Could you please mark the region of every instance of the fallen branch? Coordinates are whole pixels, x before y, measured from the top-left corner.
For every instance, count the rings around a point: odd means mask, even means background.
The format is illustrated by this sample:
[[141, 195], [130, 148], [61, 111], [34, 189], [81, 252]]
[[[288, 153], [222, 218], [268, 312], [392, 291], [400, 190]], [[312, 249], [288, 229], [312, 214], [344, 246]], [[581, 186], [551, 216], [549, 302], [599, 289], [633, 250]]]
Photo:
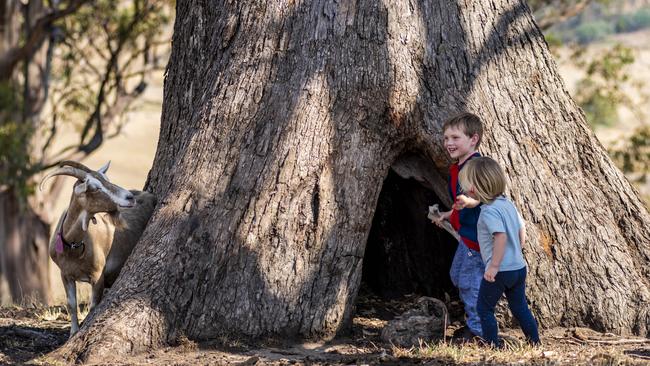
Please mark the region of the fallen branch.
[[630, 353], [626, 353], [627, 356], [632, 357], [638, 358], [646, 360], [650, 360], [650, 356], [647, 356], [638, 354]]
[[548, 338], [552, 338], [552, 339], [568, 343], [574, 345], [583, 345], [585, 344], [577, 341], [574, 341], [572, 338], [564, 336], [547, 336]]
[[19, 337], [32, 339], [36, 338], [43, 342], [50, 344], [58, 344], [59, 340], [55, 337], [48, 333], [44, 331], [39, 331], [35, 330], [16, 327], [17, 326], [13, 325], [4, 328], [0, 328], [0, 336], [15, 336]]
[[609, 340], [603, 340], [587, 339], [585, 340], [581, 340], [582, 342], [587, 343], [593, 344], [614, 345], [637, 344], [641, 344], [650, 343], [650, 339], [631, 339]]
[[[592, 332], [591, 336], [585, 333], [585, 331], [578, 328], [574, 328], [569, 333], [567, 336], [580, 342], [591, 344], [614, 345], [635, 344], [639, 344], [650, 343], [650, 339], [640, 338], [622, 338], [618, 336], [611, 333], [599, 334], [595, 332], [587, 330], [588, 332]], [[602, 339], [601, 335], [610, 338], [615, 337], [618, 339]]]

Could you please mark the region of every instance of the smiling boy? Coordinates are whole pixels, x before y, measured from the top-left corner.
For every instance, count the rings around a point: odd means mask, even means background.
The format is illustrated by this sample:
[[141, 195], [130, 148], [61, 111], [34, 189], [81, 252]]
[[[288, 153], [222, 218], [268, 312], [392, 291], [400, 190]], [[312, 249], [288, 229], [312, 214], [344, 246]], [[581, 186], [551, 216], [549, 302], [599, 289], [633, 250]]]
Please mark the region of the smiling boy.
[[440, 227], [444, 220], [448, 220], [461, 237], [460, 241], [451, 266], [450, 273], [452, 283], [459, 288], [460, 297], [464, 304], [466, 315], [466, 327], [463, 335], [466, 339], [475, 336], [482, 337], [481, 323], [476, 309], [479, 289], [484, 272], [484, 267], [477, 238], [477, 223], [480, 212], [479, 202], [460, 193], [458, 174], [468, 160], [480, 156], [477, 150], [480, 144], [483, 133], [483, 127], [480, 118], [474, 114], [465, 112], [451, 118], [443, 123], [444, 147], [452, 159], [456, 161], [450, 168], [449, 183], [449, 193], [454, 203], [452, 210], [445, 212], [436, 220], [431, 221]]

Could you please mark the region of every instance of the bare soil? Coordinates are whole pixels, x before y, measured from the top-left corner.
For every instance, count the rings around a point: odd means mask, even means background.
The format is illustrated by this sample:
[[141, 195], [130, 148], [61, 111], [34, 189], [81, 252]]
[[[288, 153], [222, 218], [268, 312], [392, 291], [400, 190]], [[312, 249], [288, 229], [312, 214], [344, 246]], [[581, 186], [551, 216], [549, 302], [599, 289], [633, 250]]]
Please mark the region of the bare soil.
[[[460, 321], [454, 314], [462, 313], [457, 302], [449, 302], [452, 323], [447, 328], [448, 338], [438, 343], [417, 345], [409, 349], [396, 347], [381, 341], [380, 333], [387, 320], [405, 311], [417, 297], [411, 296], [392, 301], [383, 301], [371, 295], [361, 296], [357, 306], [357, 311], [350, 334], [325, 343], [289, 343], [273, 340], [249, 342], [233, 339], [217, 339], [206, 342], [196, 342], [186, 339], [181, 340], [175, 345], [127, 358], [106, 359], [102, 364], [123, 365], [286, 365], [298, 364], [319, 365], [372, 365], [376, 364], [395, 365], [423, 364], [430, 365], [470, 365], [481, 364], [504, 365], [650, 365], [650, 339], [635, 337], [625, 337], [579, 328], [565, 329], [561, 328], [541, 330], [543, 346], [533, 348], [523, 343], [523, 336], [519, 330], [507, 329], [501, 331], [507, 346], [502, 350], [493, 350], [476, 343], [467, 343], [452, 334], [460, 327]], [[63, 345], [68, 338], [69, 319], [63, 306], [26, 308], [16, 307], [0, 307], [0, 365], [50, 365], [61, 364], [48, 358], [47, 354]]]

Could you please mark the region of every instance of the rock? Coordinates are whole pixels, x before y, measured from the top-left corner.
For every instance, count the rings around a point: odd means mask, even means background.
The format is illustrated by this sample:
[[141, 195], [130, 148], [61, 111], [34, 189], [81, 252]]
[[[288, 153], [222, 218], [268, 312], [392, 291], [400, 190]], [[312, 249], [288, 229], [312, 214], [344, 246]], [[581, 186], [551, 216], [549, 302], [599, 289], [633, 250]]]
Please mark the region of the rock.
[[418, 345], [420, 341], [430, 342], [439, 340], [444, 337], [444, 331], [448, 315], [447, 309], [442, 301], [429, 297], [422, 297], [417, 300], [415, 308], [407, 311], [401, 315], [390, 321], [386, 325], [383, 329], [381, 335], [382, 340], [403, 347], [409, 347], [414, 345]]

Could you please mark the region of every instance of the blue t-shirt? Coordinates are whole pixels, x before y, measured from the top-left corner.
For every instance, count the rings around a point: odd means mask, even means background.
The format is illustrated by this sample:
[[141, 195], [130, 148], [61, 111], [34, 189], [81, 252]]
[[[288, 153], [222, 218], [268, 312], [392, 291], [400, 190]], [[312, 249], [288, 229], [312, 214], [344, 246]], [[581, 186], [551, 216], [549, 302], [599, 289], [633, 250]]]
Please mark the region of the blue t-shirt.
[[493, 238], [493, 233], [505, 233], [507, 237], [505, 252], [499, 268], [499, 272], [517, 270], [524, 268], [526, 264], [523, 257], [519, 236], [519, 232], [523, 227], [523, 221], [517, 210], [512, 202], [503, 196], [499, 196], [491, 203], [482, 205], [477, 225], [477, 234], [479, 242], [481, 255], [486, 267], [490, 264], [492, 257], [494, 245]]

